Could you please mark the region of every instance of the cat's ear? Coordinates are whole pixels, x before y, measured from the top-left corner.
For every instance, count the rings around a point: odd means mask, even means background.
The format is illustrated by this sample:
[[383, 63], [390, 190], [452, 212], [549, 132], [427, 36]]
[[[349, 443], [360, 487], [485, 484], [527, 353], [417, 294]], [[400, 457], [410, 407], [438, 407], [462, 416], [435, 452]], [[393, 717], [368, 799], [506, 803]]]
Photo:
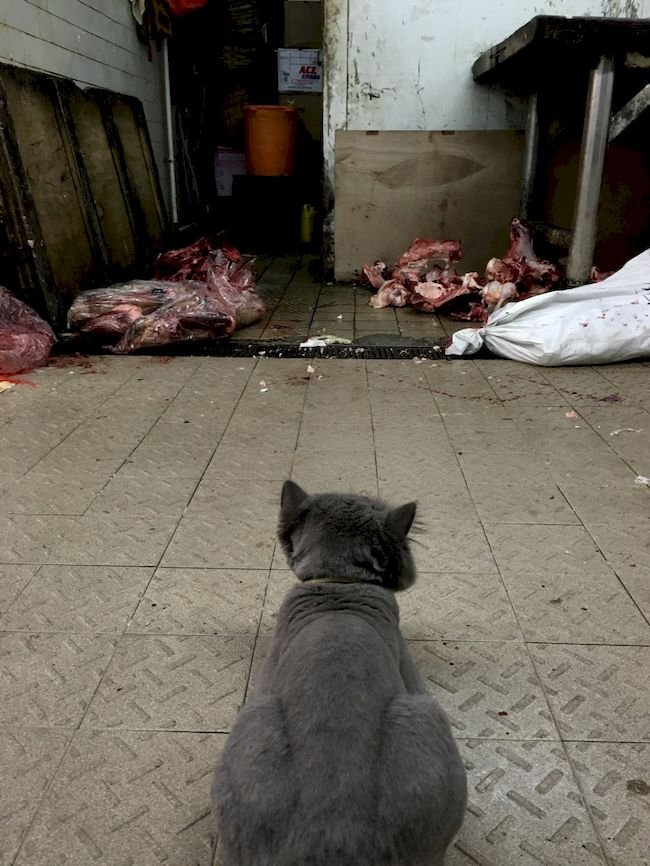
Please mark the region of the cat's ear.
[[416, 502], [411, 502], [391, 510], [389, 512], [386, 519], [386, 525], [388, 529], [395, 537], [405, 539], [409, 533], [415, 517], [417, 506]]
[[290, 480], [284, 482], [281, 494], [281, 519], [286, 523], [292, 523], [299, 509], [310, 496], [297, 484]]

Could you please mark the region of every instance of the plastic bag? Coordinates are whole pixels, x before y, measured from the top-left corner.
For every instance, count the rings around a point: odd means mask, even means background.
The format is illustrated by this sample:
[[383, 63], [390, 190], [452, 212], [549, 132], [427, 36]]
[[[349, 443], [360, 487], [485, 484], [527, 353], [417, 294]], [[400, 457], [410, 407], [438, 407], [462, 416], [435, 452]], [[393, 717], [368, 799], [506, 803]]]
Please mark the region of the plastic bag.
[[546, 366], [606, 364], [650, 356], [650, 249], [631, 260], [621, 269], [601, 282], [563, 291], [555, 291], [505, 306], [491, 315], [483, 328], [463, 329], [455, 334], [445, 354], [452, 357], [473, 355], [484, 346], [500, 357]]
[[0, 375], [10, 375], [25, 372], [46, 363], [55, 339], [54, 333], [48, 324], [30, 307], [18, 299], [5, 287], [0, 286]]
[[[187, 291], [182, 296], [163, 305], [133, 322], [114, 349], [116, 353], [128, 353], [141, 349], [165, 345], [175, 342], [214, 339], [230, 335], [235, 330], [236, 324], [234, 316], [224, 309], [221, 299], [213, 296], [204, 284], [193, 284], [195, 288]], [[178, 284], [186, 286], [191, 284]]]
[[[122, 335], [134, 319], [153, 311], [169, 301], [176, 300], [187, 291], [181, 283], [167, 280], [134, 280], [129, 282], [115, 284], [108, 287], [83, 292], [74, 300], [68, 313], [68, 324], [71, 329], [109, 335]], [[131, 316], [126, 315], [127, 310], [131, 311]], [[96, 321], [101, 317], [103, 321]]]
[[[171, 251], [157, 261], [158, 273], [173, 273], [173, 279], [137, 280], [83, 293], [73, 302], [68, 315], [69, 327], [84, 334], [102, 336], [109, 342], [118, 343], [113, 350], [122, 353], [183, 341], [215, 339], [229, 336], [237, 328], [244, 327], [258, 320], [265, 313], [265, 305], [255, 290], [253, 257], [244, 257], [231, 246], [207, 254], [209, 244], [205, 238], [190, 247]], [[205, 281], [178, 279], [179, 273], [205, 273]]]

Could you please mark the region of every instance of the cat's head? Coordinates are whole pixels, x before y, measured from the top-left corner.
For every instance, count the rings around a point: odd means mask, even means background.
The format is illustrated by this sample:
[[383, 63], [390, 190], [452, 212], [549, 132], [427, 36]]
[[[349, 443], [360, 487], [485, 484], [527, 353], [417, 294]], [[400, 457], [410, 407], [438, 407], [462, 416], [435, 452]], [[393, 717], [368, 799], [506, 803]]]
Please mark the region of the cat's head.
[[412, 585], [416, 577], [415, 565], [409, 544], [408, 536], [416, 513], [416, 504], [412, 502], [397, 508], [392, 508], [378, 500], [359, 495], [331, 493], [310, 495], [294, 482], [286, 480], [282, 490], [278, 537], [291, 568], [300, 580], [331, 577], [344, 577], [381, 585], [393, 591], [402, 590]]

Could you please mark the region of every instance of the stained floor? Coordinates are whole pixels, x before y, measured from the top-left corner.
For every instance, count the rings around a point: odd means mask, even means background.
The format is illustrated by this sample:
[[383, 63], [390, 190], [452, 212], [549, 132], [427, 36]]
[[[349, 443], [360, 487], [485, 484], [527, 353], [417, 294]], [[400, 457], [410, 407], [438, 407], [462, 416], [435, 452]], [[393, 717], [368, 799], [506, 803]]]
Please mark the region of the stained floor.
[[650, 840], [650, 491], [636, 476], [650, 476], [650, 364], [543, 370], [507, 362], [319, 361], [310, 375], [303, 360], [114, 357], [42, 369], [0, 396], [0, 767], [0, 865], [29, 866], [72, 864], [211, 866], [213, 855], [208, 793], [212, 767], [265, 651], [281, 597], [293, 581], [273, 539], [281, 480], [291, 476], [311, 490], [342, 489], [382, 495], [397, 503], [417, 497], [424, 528], [415, 546], [420, 582], [400, 599], [403, 630], [432, 689], [447, 710], [467, 766], [470, 784], [468, 818], [447, 862], [453, 866], [647, 865]]
[[389, 335], [398, 339], [436, 343], [442, 342], [457, 329], [467, 325], [452, 320], [447, 316], [420, 313], [412, 308], [388, 308], [375, 310], [367, 304], [373, 292], [365, 286], [352, 286], [348, 284], [322, 284], [316, 271], [316, 261], [313, 256], [296, 254], [274, 257], [260, 257], [257, 263], [259, 274], [257, 283], [259, 291], [267, 304], [267, 314], [263, 320], [234, 334], [236, 340], [285, 340], [294, 341], [321, 335], [331, 335], [348, 340], [364, 340], [379, 335]]

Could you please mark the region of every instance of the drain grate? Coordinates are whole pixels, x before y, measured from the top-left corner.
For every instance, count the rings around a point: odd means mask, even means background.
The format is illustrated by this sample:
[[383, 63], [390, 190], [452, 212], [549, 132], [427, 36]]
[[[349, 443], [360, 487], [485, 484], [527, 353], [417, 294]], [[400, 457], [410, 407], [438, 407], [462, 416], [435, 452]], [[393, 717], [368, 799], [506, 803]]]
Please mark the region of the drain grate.
[[366, 345], [362, 343], [346, 344], [334, 344], [322, 347], [301, 348], [299, 344], [257, 341], [249, 342], [235, 340], [227, 342], [213, 344], [193, 353], [219, 357], [253, 357], [260, 356], [274, 358], [323, 358], [369, 360], [407, 360], [416, 358], [433, 359], [445, 358], [443, 349], [429, 345], [389, 346]]
[[[445, 357], [444, 349], [432, 343], [423, 343], [398, 336], [381, 335], [352, 343], [334, 343], [329, 346], [313, 346], [301, 349], [299, 340], [214, 340], [203, 342], [176, 343], [158, 348], [145, 349], [136, 355], [197, 356], [220, 358], [254, 358], [260, 356], [268, 358], [329, 358], [408, 361], [417, 358], [438, 360]], [[84, 355], [110, 355], [110, 350], [71, 334], [60, 334], [52, 352], [54, 356], [69, 355], [77, 353]]]
[[[299, 342], [230, 340], [189, 343], [180, 343], [146, 350], [136, 353], [140, 356], [196, 356], [227, 357], [312, 358], [387, 360], [410, 360], [415, 358], [432, 359], [445, 359], [444, 350], [437, 346], [426, 344], [419, 345], [414, 341], [397, 342], [401, 339], [397, 336], [395, 345], [377, 345], [370, 342], [359, 341], [352, 344], [334, 344], [322, 347], [301, 348]], [[55, 346], [53, 355], [66, 355], [77, 353], [92, 355], [110, 354], [107, 350], [94, 346], [88, 342], [61, 335], [59, 342]]]

